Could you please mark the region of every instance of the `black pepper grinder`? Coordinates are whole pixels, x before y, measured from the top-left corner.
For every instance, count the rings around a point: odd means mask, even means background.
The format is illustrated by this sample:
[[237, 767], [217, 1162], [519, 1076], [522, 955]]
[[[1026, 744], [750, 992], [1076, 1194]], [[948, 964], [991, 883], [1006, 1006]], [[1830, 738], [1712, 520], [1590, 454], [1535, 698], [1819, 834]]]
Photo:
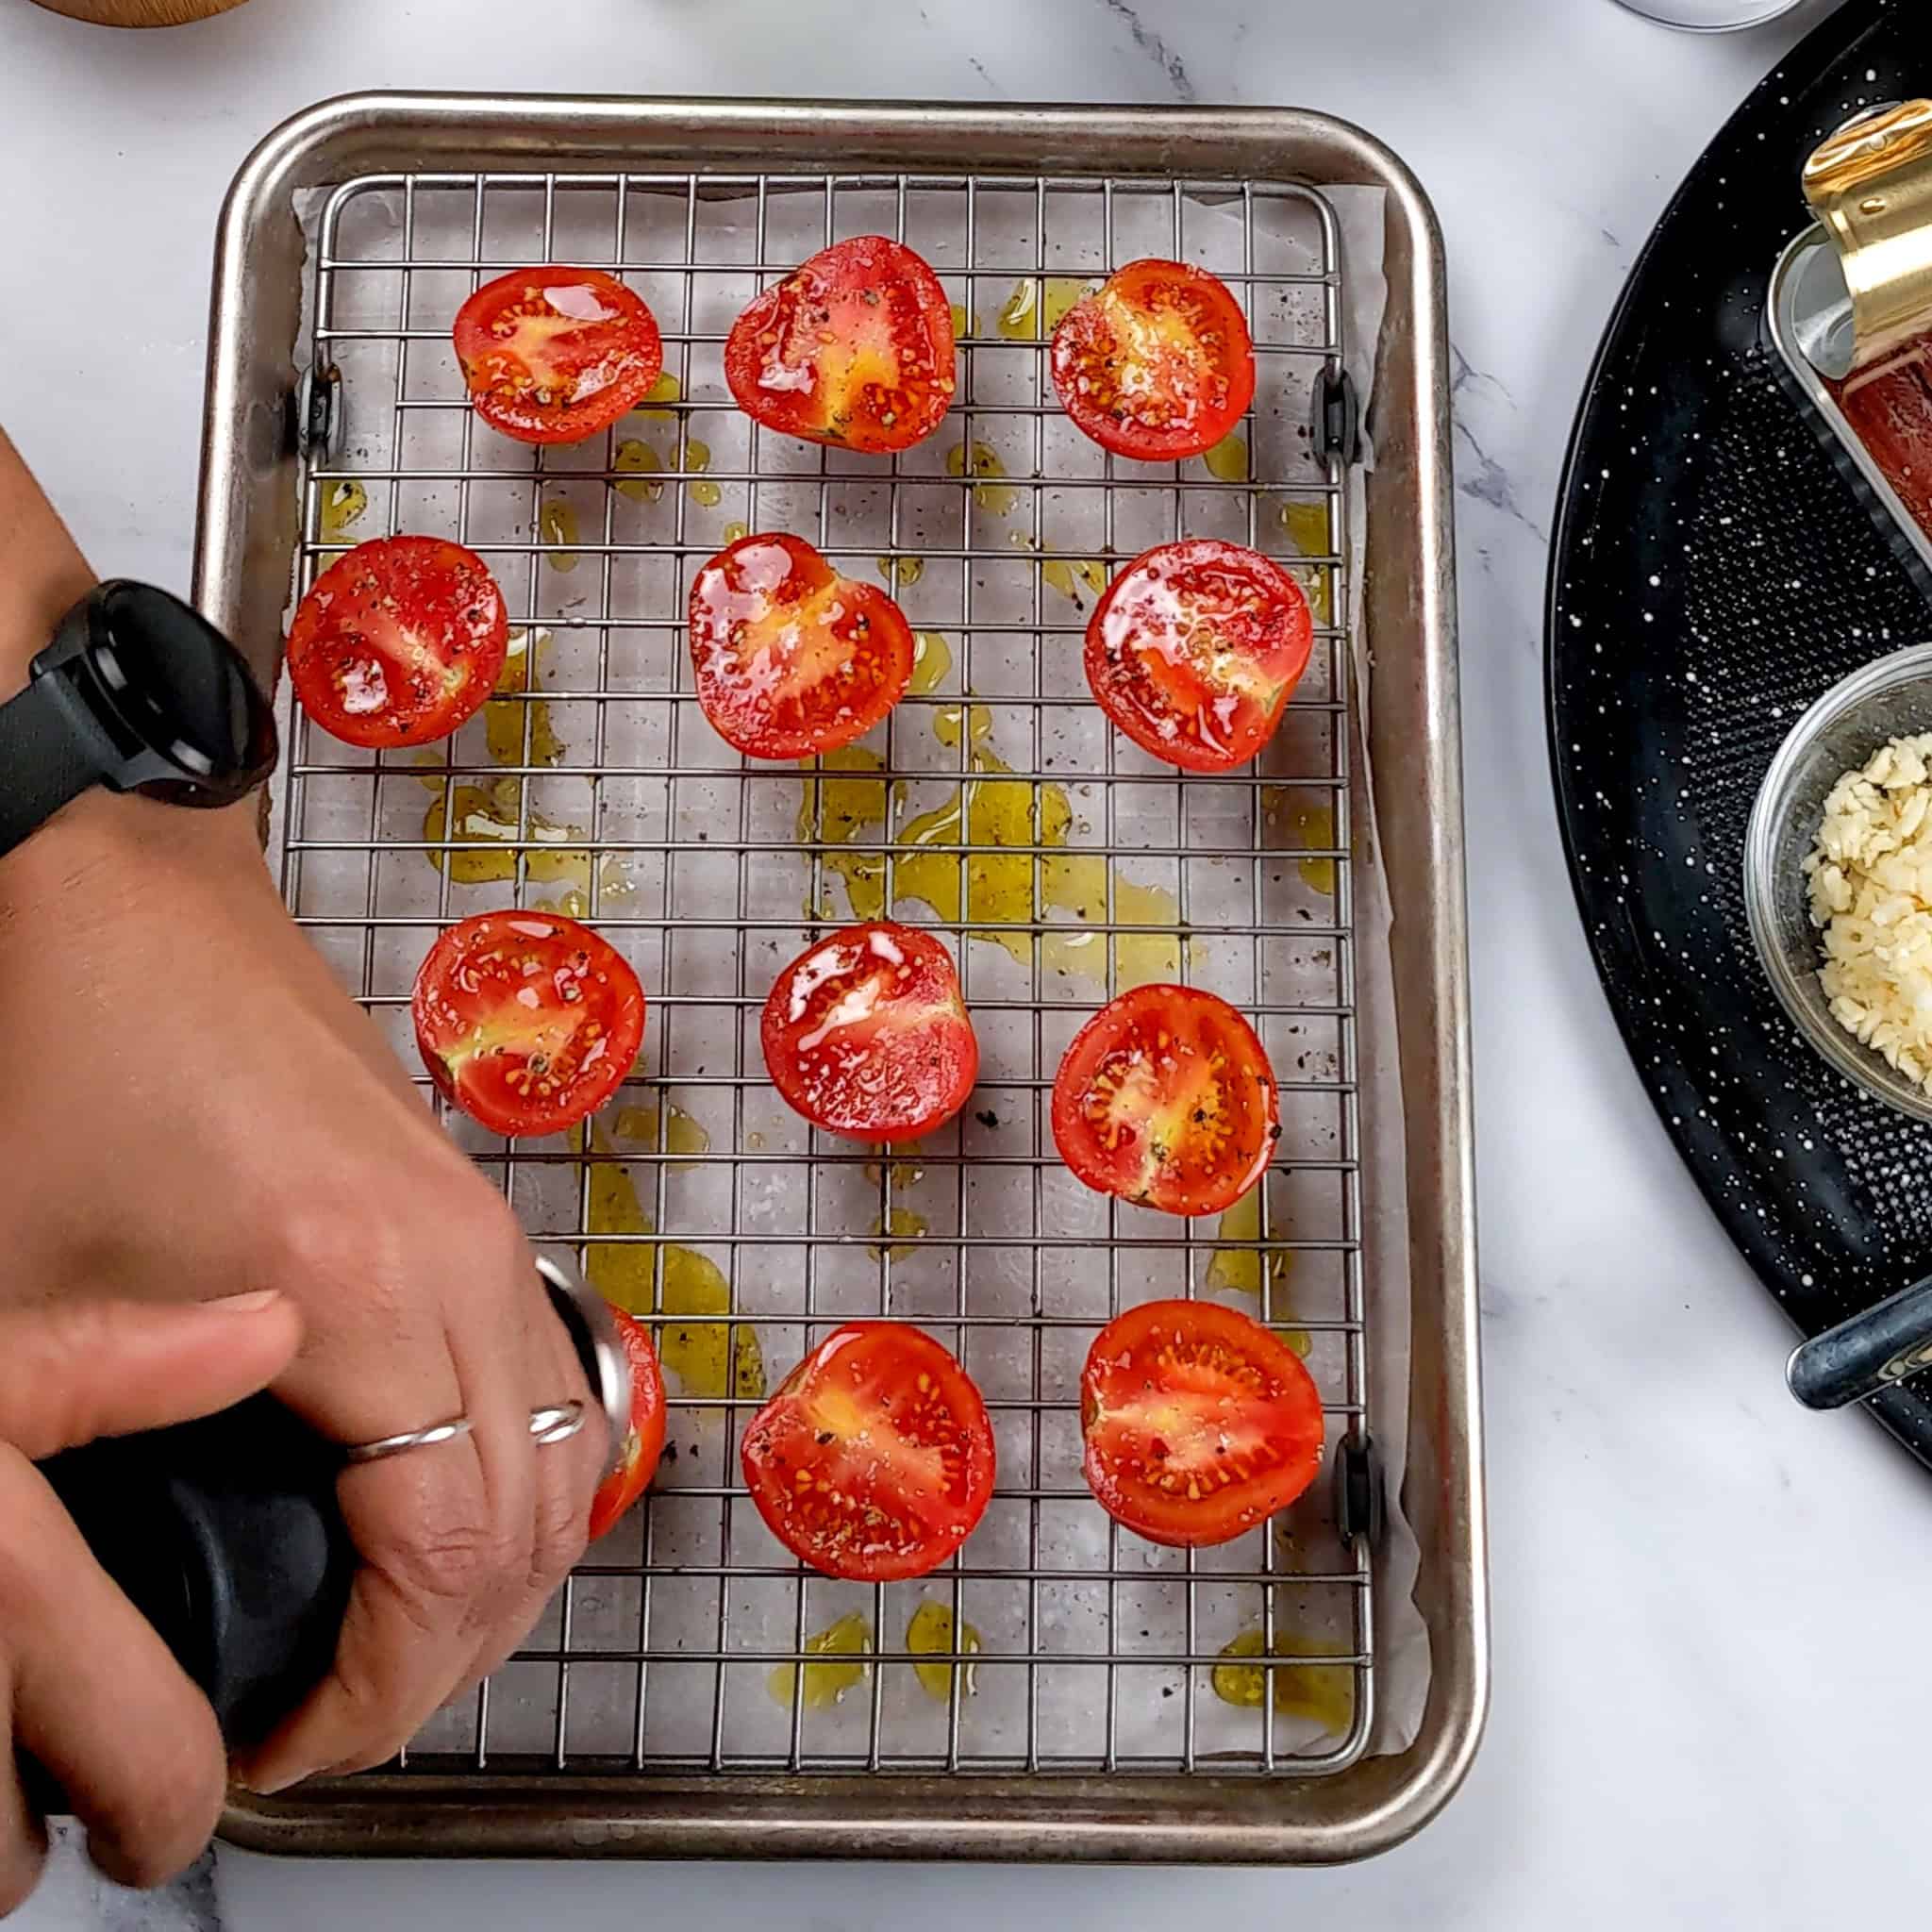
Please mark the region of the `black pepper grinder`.
[[[260, 1742], [326, 1673], [334, 1654], [358, 1559], [335, 1500], [343, 1452], [314, 1433], [271, 1394], [259, 1394], [208, 1418], [130, 1436], [108, 1438], [57, 1455], [39, 1465], [103, 1567], [157, 1630], [186, 1673], [208, 1696], [231, 1748]], [[629, 1427], [630, 1378], [607, 1304], [573, 1271], [540, 1256], [537, 1271], [572, 1340], [608, 1432], [613, 1466]]]

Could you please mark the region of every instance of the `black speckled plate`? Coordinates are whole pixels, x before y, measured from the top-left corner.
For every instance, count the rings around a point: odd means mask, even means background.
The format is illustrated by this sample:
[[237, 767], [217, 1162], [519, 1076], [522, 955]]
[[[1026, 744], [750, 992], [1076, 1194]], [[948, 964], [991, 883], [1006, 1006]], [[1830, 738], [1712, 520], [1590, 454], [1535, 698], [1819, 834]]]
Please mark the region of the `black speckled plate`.
[[[1574, 432], [1553, 545], [1546, 637], [1552, 757], [1561, 826], [1589, 941], [1631, 1055], [1669, 1132], [1726, 1228], [1796, 1325], [1814, 1333], [1932, 1271], [1932, 1129], [1892, 1113], [1828, 1071], [1783, 1017], [1751, 949], [1740, 884], [1744, 828], [1758, 783], [1784, 734], [1811, 699], [1863, 661], [1932, 634], [1932, 609], [1784, 382], [1761, 327], [1768, 276], [1784, 244], [1806, 224], [1798, 170], [1818, 141], [1863, 105], [1932, 92], [1932, 10], [1924, 0], [1851, 0], [1759, 86], [1705, 153], [1647, 243], [1607, 333]], [[1932, 1374], [1875, 1399], [1873, 1412], [1924, 1462], [1932, 1467]]]

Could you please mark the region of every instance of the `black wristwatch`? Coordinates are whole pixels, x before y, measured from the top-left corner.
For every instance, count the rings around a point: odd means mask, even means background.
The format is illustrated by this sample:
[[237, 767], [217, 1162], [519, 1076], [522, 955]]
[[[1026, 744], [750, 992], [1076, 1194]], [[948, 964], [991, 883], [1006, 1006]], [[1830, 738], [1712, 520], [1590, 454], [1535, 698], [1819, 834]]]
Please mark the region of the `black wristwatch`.
[[33, 658], [28, 686], [0, 707], [0, 854], [15, 848], [70, 801], [96, 783], [179, 805], [211, 807], [234, 803], [262, 782], [276, 763], [276, 735], [269, 706], [241, 655], [223, 634], [181, 600], [159, 589], [124, 579], [101, 583], [69, 611], [49, 644]]

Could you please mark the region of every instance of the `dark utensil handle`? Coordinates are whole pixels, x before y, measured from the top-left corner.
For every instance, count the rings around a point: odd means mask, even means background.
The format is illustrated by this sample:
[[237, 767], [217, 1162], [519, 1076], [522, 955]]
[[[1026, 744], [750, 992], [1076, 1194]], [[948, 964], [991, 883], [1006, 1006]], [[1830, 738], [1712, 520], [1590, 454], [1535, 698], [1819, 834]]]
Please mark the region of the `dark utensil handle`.
[[1839, 1408], [1875, 1394], [1893, 1382], [1932, 1365], [1932, 1276], [1928, 1276], [1866, 1311], [1799, 1345], [1786, 1365], [1788, 1385], [1798, 1400], [1815, 1410]]

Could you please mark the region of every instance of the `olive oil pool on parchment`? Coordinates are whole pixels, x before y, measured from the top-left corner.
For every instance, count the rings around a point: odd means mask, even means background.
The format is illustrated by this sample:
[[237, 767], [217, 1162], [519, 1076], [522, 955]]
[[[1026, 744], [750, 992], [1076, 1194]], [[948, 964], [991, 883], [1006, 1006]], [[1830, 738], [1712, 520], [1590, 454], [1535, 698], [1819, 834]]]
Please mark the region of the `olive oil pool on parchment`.
[[[801, 844], [827, 846], [819, 856], [823, 872], [841, 879], [853, 920], [874, 921], [909, 901], [924, 905], [944, 924], [961, 925], [1030, 967], [1035, 936], [1025, 927], [1061, 914], [1069, 923], [1051, 925], [1039, 941], [1044, 970], [1107, 984], [1108, 936], [1090, 927], [1106, 917], [1110, 885], [1114, 922], [1167, 929], [1114, 935], [1118, 988], [1177, 978], [1179, 970], [1178, 907], [1172, 892], [1126, 878], [1102, 856], [1068, 846], [1075, 813], [1064, 787], [1019, 778], [991, 747], [993, 718], [987, 706], [969, 702], [931, 709], [930, 727], [941, 745], [957, 752], [965, 737], [969, 774], [948, 799], [911, 819], [892, 839], [893, 854], [836, 848], [878, 843], [902, 782], [886, 779], [880, 754], [860, 744], [824, 755], [804, 778], [796, 828]], [[922, 656], [931, 666], [929, 691], [950, 668], [950, 653], [936, 633], [922, 633]], [[824, 904], [806, 906], [808, 917], [838, 918], [828, 887]], [[1019, 847], [1068, 848], [1039, 858]], [[921, 663], [915, 662], [914, 690], [921, 689]]]
[[[531, 908], [584, 919], [591, 912], [593, 865], [585, 825], [553, 819], [535, 808], [524, 812], [524, 777], [508, 774], [482, 781], [469, 777], [451, 783], [434, 774], [446, 760], [442, 750], [419, 753], [423, 785], [431, 794], [422, 831], [429, 863], [440, 872], [446, 864], [453, 882], [468, 886], [516, 881], [521, 840], [525, 880], [531, 886], [561, 886], [561, 892], [529, 901]], [[483, 709], [484, 741], [491, 762], [512, 771], [558, 765], [567, 749], [557, 729], [550, 702], [536, 694], [556, 640], [549, 630], [512, 633], [494, 695]], [[607, 853], [594, 865], [598, 902], [607, 904], [634, 891], [623, 860]]]
[[[808, 1711], [832, 1707], [869, 1680], [874, 1646], [872, 1626], [863, 1615], [851, 1611], [804, 1641], [805, 1662], [778, 1664], [768, 1673], [767, 1686], [772, 1699], [788, 1709], [800, 1701]], [[977, 1657], [984, 1647], [979, 1632], [969, 1623], [958, 1623], [957, 1639], [954, 1614], [947, 1605], [928, 1598], [921, 1602], [908, 1620], [905, 1646], [921, 1690], [936, 1704], [948, 1705], [952, 1698], [956, 1667], [951, 1658]], [[960, 1669], [960, 1691], [965, 1698], [974, 1695], [974, 1668], [969, 1661]]]
[[865, 1618], [855, 1612], [846, 1614], [828, 1626], [807, 1637], [803, 1648], [811, 1661], [775, 1665], [767, 1675], [769, 1694], [780, 1705], [790, 1709], [797, 1699], [808, 1710], [825, 1709], [841, 1702], [848, 1691], [867, 1682], [874, 1647], [872, 1627]]
[[[955, 1616], [949, 1605], [931, 1599], [922, 1601], [908, 1622], [905, 1647], [911, 1656], [930, 1660], [916, 1662], [912, 1668], [923, 1691], [936, 1703], [948, 1704], [952, 1694], [955, 1667], [948, 1659], [955, 1656], [968, 1658], [983, 1652], [983, 1640], [974, 1625], [962, 1620], [958, 1623], [957, 1642]], [[961, 1692], [969, 1697], [975, 1693], [975, 1667], [968, 1661], [961, 1668]]]
[[896, 1263], [909, 1258], [918, 1252], [916, 1241], [929, 1232], [929, 1219], [906, 1203], [905, 1196], [924, 1179], [924, 1169], [918, 1164], [919, 1145], [917, 1141], [901, 1143], [893, 1150], [901, 1157], [885, 1167], [878, 1163], [868, 1163], [863, 1172], [874, 1187], [880, 1185], [889, 1171], [893, 1199], [889, 1212], [874, 1217], [869, 1231], [875, 1240], [867, 1251], [875, 1261], [889, 1257]]
[[[679, 1392], [697, 1399], [761, 1399], [766, 1391], [765, 1371], [756, 1328], [713, 1319], [733, 1313], [732, 1286], [719, 1267], [705, 1255], [674, 1242], [598, 1238], [654, 1235], [655, 1223], [641, 1200], [630, 1168], [619, 1158], [603, 1158], [589, 1162], [587, 1279], [609, 1301], [641, 1320], [653, 1320], [661, 1366], [675, 1378]], [[617, 1156], [614, 1139], [594, 1124], [577, 1143], [601, 1158]], [[684, 1139], [685, 1147], [698, 1151], [695, 1137]], [[667, 1151], [675, 1151], [678, 1142], [667, 1140]]]
[[1017, 282], [997, 315], [995, 325], [998, 334], [1008, 341], [1026, 341], [1050, 337], [1061, 319], [1084, 295], [1093, 284], [1076, 276], [1025, 277]]
[[[1346, 1733], [1354, 1715], [1354, 1672], [1351, 1666], [1266, 1661], [1267, 1645], [1259, 1626], [1241, 1631], [1222, 1651], [1210, 1675], [1214, 1693], [1224, 1704], [1259, 1711], [1272, 1685], [1274, 1714], [1314, 1722], [1329, 1736]], [[1273, 1647], [1274, 1657], [1350, 1656], [1349, 1647], [1328, 1640], [1278, 1630]]]
[[620, 425], [620, 431], [638, 425], [647, 431], [642, 435], [620, 435], [611, 466], [618, 475], [612, 486], [620, 494], [639, 503], [656, 503], [663, 497], [666, 477], [681, 469], [691, 479], [685, 487], [690, 499], [703, 508], [716, 508], [722, 501], [722, 488], [705, 475], [714, 459], [710, 447], [679, 425], [683, 412], [672, 407], [682, 400], [681, 383], [669, 372], [662, 372], [640, 406]]

